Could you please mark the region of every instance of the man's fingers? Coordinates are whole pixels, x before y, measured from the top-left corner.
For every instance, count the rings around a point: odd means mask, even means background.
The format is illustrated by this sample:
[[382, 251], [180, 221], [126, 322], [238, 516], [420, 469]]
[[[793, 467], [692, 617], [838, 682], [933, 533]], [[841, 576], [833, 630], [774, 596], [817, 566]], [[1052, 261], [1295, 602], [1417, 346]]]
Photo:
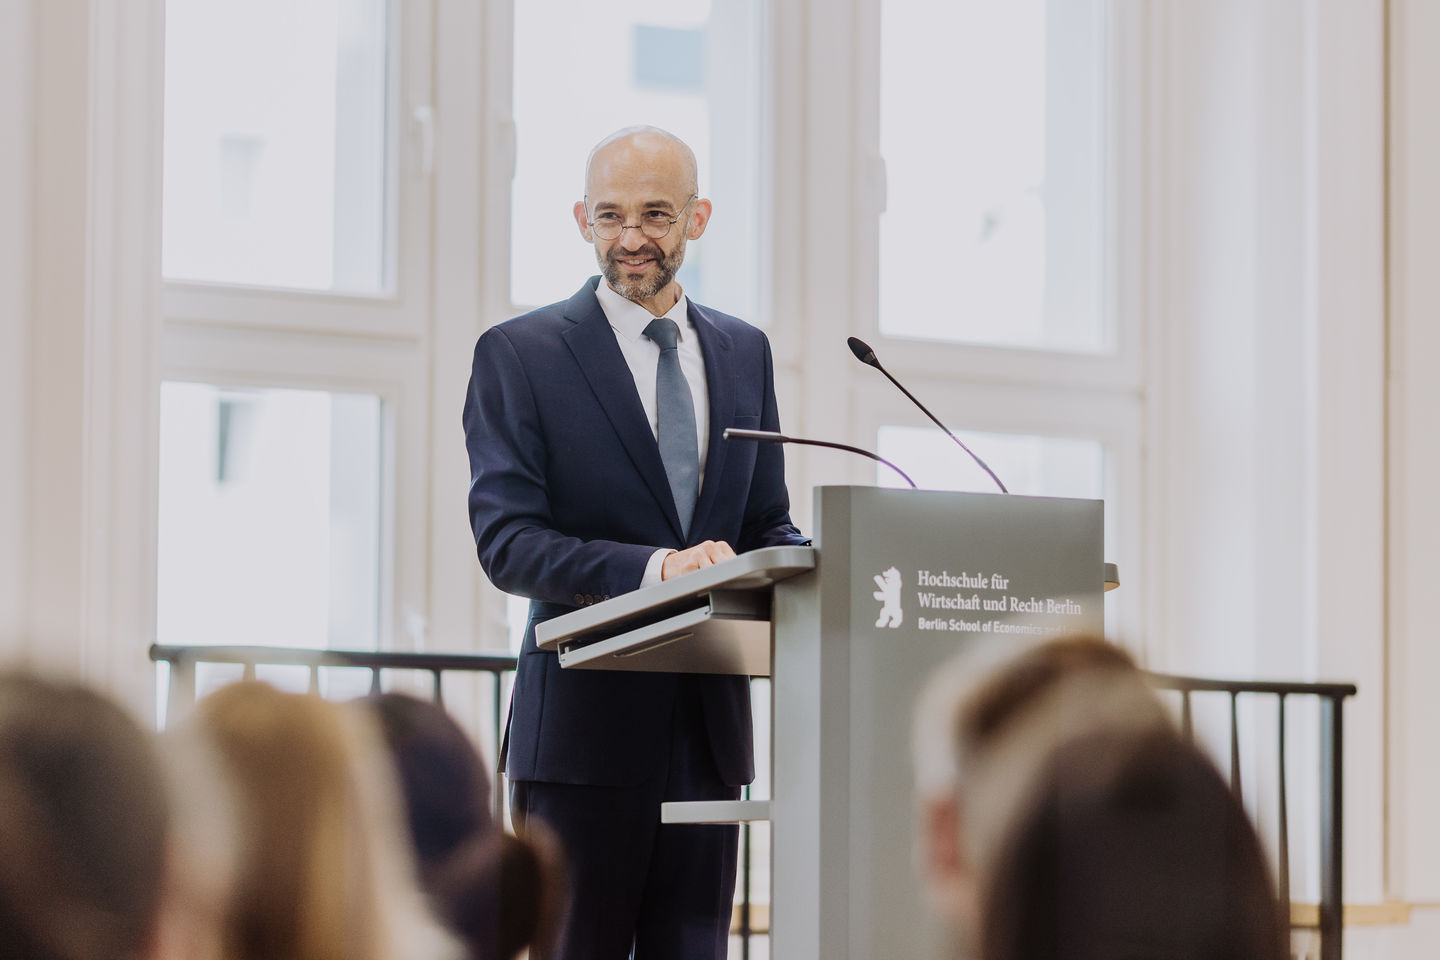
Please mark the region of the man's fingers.
[[676, 576], [714, 565], [736, 556], [734, 550], [728, 543], [721, 541], [705, 541], [695, 546], [670, 555], [665, 559], [662, 569], [662, 579], [670, 579]]
[[727, 542], [705, 541], [697, 547], [712, 564], [720, 562], [735, 557], [735, 552]]

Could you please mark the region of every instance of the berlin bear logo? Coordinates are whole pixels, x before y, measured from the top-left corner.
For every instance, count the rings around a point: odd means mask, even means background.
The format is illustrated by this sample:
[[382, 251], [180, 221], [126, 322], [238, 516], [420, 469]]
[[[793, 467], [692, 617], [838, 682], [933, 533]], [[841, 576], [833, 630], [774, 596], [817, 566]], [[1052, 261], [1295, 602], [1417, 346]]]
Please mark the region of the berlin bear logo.
[[881, 574], [874, 576], [873, 580], [879, 589], [872, 594], [874, 598], [882, 602], [882, 607], [876, 624], [877, 628], [881, 627], [898, 628], [903, 620], [903, 613], [900, 600], [902, 582], [899, 570], [892, 566]]

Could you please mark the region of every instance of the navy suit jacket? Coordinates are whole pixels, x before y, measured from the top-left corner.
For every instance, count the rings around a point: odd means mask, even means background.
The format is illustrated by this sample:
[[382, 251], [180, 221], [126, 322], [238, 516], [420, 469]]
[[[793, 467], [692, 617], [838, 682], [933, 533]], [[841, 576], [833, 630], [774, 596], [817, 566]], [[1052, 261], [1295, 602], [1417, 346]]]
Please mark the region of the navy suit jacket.
[[[469, 510], [481, 565], [497, 588], [532, 599], [513, 695], [507, 773], [511, 779], [594, 784], [634, 784], [662, 772], [669, 755], [670, 723], [683, 678], [673, 674], [561, 670], [556, 655], [536, 649], [535, 623], [637, 588], [656, 548], [682, 548], [707, 540], [727, 541], [739, 552], [769, 545], [808, 543], [790, 522], [780, 446], [722, 440], [725, 427], [778, 430], [771, 352], [765, 334], [735, 318], [690, 302], [689, 313], [701, 344], [709, 397], [709, 442], [702, 487], [688, 537], [682, 532], [657, 443], [641, 405], [632, 374], [595, 295], [597, 276], [570, 298], [488, 329], [477, 343], [463, 417], [471, 470]], [[702, 676], [682, 686], [698, 691], [712, 752], [722, 779], [733, 786], [750, 782], [754, 774], [748, 680], [742, 677]]]

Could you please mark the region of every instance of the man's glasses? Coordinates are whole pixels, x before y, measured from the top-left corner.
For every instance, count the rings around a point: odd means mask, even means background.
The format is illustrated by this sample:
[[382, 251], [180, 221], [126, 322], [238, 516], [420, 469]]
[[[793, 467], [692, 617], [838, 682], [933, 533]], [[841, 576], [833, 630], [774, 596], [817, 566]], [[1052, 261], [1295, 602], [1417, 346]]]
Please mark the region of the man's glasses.
[[596, 236], [607, 241], [619, 239], [626, 229], [638, 229], [646, 238], [658, 240], [667, 236], [674, 224], [684, 217], [691, 203], [699, 197], [693, 194], [678, 214], [672, 217], [662, 210], [649, 210], [642, 215], [639, 224], [626, 224], [620, 214], [609, 212], [600, 214], [587, 222]]

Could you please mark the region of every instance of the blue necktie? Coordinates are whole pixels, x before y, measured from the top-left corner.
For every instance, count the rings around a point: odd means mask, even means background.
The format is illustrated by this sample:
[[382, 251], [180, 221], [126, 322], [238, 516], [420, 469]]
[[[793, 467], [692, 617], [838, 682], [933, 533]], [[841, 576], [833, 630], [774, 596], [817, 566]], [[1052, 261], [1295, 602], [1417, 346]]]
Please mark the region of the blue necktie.
[[681, 369], [677, 350], [678, 326], [674, 321], [665, 317], [652, 319], [643, 332], [661, 348], [656, 381], [658, 419], [657, 440], [682, 528], [688, 536], [698, 496], [699, 480], [699, 452], [695, 410], [690, 387]]

